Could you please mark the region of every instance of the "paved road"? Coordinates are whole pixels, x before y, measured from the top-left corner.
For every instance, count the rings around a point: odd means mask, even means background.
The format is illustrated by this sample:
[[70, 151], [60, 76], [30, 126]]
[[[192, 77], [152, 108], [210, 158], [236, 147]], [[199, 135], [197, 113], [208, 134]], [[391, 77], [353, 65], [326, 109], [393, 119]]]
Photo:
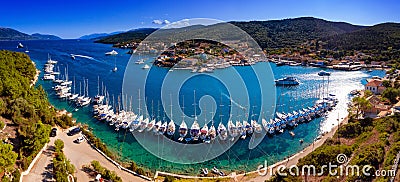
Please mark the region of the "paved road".
[[54, 144], [55, 138], [50, 138], [50, 141], [47, 148], [41, 155], [34, 165], [29, 174], [23, 177], [23, 182], [31, 182], [36, 181], [34, 182], [45, 181], [56, 181], [52, 179], [52, 174], [53, 164], [52, 162], [54, 150]]
[[[145, 181], [143, 179], [126, 172], [119, 169], [91, 147], [87, 142], [82, 142], [81, 144], [77, 144], [73, 142], [80, 135], [70, 136], [67, 135], [67, 130], [63, 131], [60, 128], [56, 137], [52, 138], [49, 144], [50, 152], [54, 147], [54, 143], [55, 139], [60, 139], [64, 141], [64, 152], [66, 156], [76, 168], [76, 172], [74, 175], [77, 177], [78, 181], [93, 181], [94, 177], [90, 176], [84, 171], [83, 166], [85, 165], [89, 165], [92, 160], [98, 160], [102, 166], [112, 171], [114, 171], [121, 177], [124, 182], [128, 182]], [[29, 174], [23, 178], [23, 182], [42, 181], [47, 181], [50, 179], [45, 177], [47, 173], [52, 171], [47, 168], [52, 165], [51, 159], [53, 158], [49, 154], [48, 156], [49, 152], [44, 152], [40, 158], [34, 166]]]

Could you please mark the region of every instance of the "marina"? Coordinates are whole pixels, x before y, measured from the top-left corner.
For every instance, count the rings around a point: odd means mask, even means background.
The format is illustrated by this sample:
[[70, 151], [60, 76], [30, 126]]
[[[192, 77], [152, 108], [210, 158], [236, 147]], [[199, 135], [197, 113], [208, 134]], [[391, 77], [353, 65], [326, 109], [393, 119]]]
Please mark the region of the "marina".
[[[273, 64], [270, 65], [276, 72], [275, 78], [294, 76], [302, 83], [298, 86], [277, 88], [278, 103], [275, 116], [271, 118], [271, 113], [264, 113], [265, 116], [255, 117], [245, 121], [241, 110], [232, 112], [232, 122], [231, 123], [225, 107], [232, 104], [229, 98], [223, 98], [220, 104], [220, 93], [214, 93], [217, 102], [213, 110], [211, 105], [206, 106], [208, 112], [204, 112], [204, 107], [197, 107], [197, 124], [193, 124], [193, 116], [195, 112], [193, 104], [193, 90], [185, 92], [183, 108], [186, 117], [182, 117], [174, 108], [171, 114], [169, 101], [165, 106], [159, 106], [156, 98], [141, 98], [139, 103], [139, 94], [126, 97], [114, 85], [121, 84], [121, 80], [123, 66], [129, 58], [129, 55], [115, 55], [116, 62], [121, 71], [115, 72], [110, 71], [115, 64], [114, 56], [109, 58], [107, 62], [99, 62], [92, 60], [72, 60], [69, 53], [63, 53], [61, 49], [54, 47], [56, 51], [50, 52], [52, 62], [58, 60], [57, 64], [47, 64], [53, 69], [48, 69], [49, 73], [42, 74], [42, 78], [49, 77], [49, 81], [41, 80], [39, 82], [49, 94], [50, 102], [60, 109], [64, 108], [73, 113], [77, 120], [89, 125], [95, 134], [101, 139], [124, 160], [133, 160], [146, 168], [183, 174], [200, 174], [198, 170], [208, 168], [210, 174], [214, 166], [219, 170], [227, 172], [238, 169], [243, 170], [253, 170], [264, 158], [270, 162], [278, 161], [301, 150], [312, 142], [319, 134], [329, 130], [337, 122], [338, 112], [343, 118], [346, 105], [349, 99], [347, 95], [338, 94], [338, 87], [344, 82], [348, 83], [344, 90], [350, 91], [362, 87], [360, 80], [367, 78], [371, 75], [383, 76], [381, 72], [375, 71], [369, 73], [358, 71], [350, 77], [339, 71], [331, 71], [329, 92], [327, 88], [327, 79], [317, 75], [321, 68], [314, 68], [295, 66], [282, 66], [278, 68]], [[162, 135], [171, 140], [188, 144], [220, 142], [235, 142], [232, 148], [217, 158], [208, 162], [194, 165], [175, 164], [153, 157], [144, 150], [136, 141], [130, 132], [139, 132], [160, 136], [160, 151], [169, 150], [167, 146], [162, 147]], [[65, 98], [60, 99], [54, 89], [58, 85], [61, 93], [72, 93], [69, 97], [73, 100], [77, 98], [76, 94], [84, 98], [89, 96], [94, 106], [79, 106]], [[44, 68], [48, 61], [48, 51], [41, 50], [40, 54], [36, 47], [29, 44], [31, 57], [38, 63], [38, 67]], [[251, 150], [247, 148], [252, 135], [257, 135], [261, 127], [261, 132], [270, 133], [257, 148]], [[105, 45], [93, 44], [102, 47], [102, 51], [88, 55], [99, 60], [106, 60], [104, 53], [111, 48]], [[317, 117], [317, 109], [321, 112], [327, 110], [332, 97], [336, 97], [338, 101], [333, 110]], [[98, 73], [86, 74], [79, 66], [87, 63], [89, 69], [93, 67], [99, 68]], [[196, 103], [204, 95], [202, 89], [196, 90]], [[91, 43], [75, 43], [64, 41], [68, 44], [81, 47]], [[172, 73], [194, 74], [187, 70], [176, 70]], [[138, 73], [145, 72], [138, 63]], [[214, 73], [224, 73], [224, 69], [214, 70]], [[145, 102], [149, 112], [143, 112]], [[169, 119], [169, 115], [173, 115], [173, 125]], [[156, 71], [166, 71], [165, 68], [157, 68]], [[176, 126], [173, 135], [169, 135], [174, 129], [170, 126]], [[79, 52], [73, 53], [79, 55], [87, 55]], [[154, 109], [149, 109], [153, 101]], [[254, 166], [248, 166], [247, 163], [254, 163]], [[167, 112], [168, 117], [165, 117], [163, 111]], [[220, 111], [218, 105], [224, 105]], [[284, 105], [287, 100], [291, 105]], [[205, 120], [212, 121], [205, 125]], [[246, 66], [239, 69], [245, 70]], [[204, 105], [203, 102], [196, 105]], [[223, 116], [219, 116], [222, 110]], [[160, 110], [160, 114], [155, 114]], [[107, 119], [111, 121], [107, 123]]]

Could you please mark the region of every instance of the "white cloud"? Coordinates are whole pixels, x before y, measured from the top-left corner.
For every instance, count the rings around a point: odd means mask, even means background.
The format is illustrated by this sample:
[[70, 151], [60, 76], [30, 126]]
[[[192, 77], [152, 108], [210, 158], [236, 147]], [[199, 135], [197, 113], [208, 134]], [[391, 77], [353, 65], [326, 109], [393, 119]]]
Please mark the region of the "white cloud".
[[152, 21], [153, 24], [162, 25], [166, 25], [170, 24], [170, 21], [166, 20], [161, 20], [157, 19]]
[[158, 24], [159, 25], [163, 24], [163, 21], [159, 20], [153, 20], [152, 23], [154, 24]]

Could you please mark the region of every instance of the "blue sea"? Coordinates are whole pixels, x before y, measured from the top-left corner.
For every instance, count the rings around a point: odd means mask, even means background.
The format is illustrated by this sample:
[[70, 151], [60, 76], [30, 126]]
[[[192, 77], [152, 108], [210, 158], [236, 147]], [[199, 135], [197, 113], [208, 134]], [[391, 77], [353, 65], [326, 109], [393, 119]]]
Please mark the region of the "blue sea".
[[[250, 93], [254, 90], [247, 90], [249, 95], [244, 94], [243, 98], [236, 98], [235, 103], [230, 103], [230, 94], [237, 95], [241, 93], [240, 88], [230, 88], [216, 79], [210, 79], [212, 75], [228, 79], [233, 68], [217, 70], [210, 74], [194, 74], [187, 70], [175, 70], [170, 72], [165, 68], [154, 67], [149, 70], [140, 69], [144, 65], [132, 65], [133, 71], [125, 73], [136, 79], [146, 78], [147, 73], [151, 72], [145, 83], [150, 89], [142, 89], [143, 100], [140, 106], [137, 97], [139, 90], [143, 86], [141, 82], [132, 82], [129, 88], [135, 89], [133, 99], [124, 99], [123, 89], [125, 69], [130, 60], [146, 59], [146, 64], [151, 65], [152, 55], [130, 55], [125, 53], [129, 50], [114, 48], [110, 45], [94, 43], [88, 40], [53, 40], [51, 41], [21, 41], [29, 50], [28, 54], [39, 70], [43, 69], [49, 55], [58, 62], [57, 66], [62, 74], [68, 69], [68, 80], [75, 80], [75, 93], [84, 92], [83, 80], [88, 80], [89, 95], [93, 96], [102, 91], [98, 87], [98, 78], [110, 95], [110, 102], [114, 101], [113, 106], [118, 107], [117, 98], [121, 98], [120, 107], [138, 112], [144, 108], [151, 116], [161, 119], [172, 117], [177, 125], [181, 124], [182, 112], [189, 122], [197, 112], [200, 127], [210, 120], [216, 121], [215, 126], [220, 122], [226, 123], [231, 114], [233, 120], [243, 120], [245, 115], [257, 113], [268, 118], [271, 114], [259, 107], [259, 95]], [[339, 100], [338, 106], [325, 117], [316, 119], [306, 124], [302, 124], [292, 130], [296, 134], [293, 138], [287, 131], [282, 134], [264, 137], [259, 145], [249, 150], [250, 138], [234, 142], [226, 152], [212, 160], [195, 164], [180, 164], [161, 159], [144, 149], [130, 132], [122, 131], [117, 132], [107, 125], [92, 118], [91, 107], [85, 107], [75, 111], [75, 106], [57, 98], [52, 89], [54, 83], [39, 80], [37, 85], [42, 85], [47, 92], [51, 103], [58, 109], [65, 109], [72, 113], [79, 123], [87, 124], [94, 133], [98, 137], [123, 161], [134, 161], [140, 166], [153, 171], [157, 170], [185, 174], [199, 174], [199, 169], [206, 167], [211, 168], [215, 166], [226, 171], [253, 171], [266, 160], [270, 164], [281, 160], [300, 151], [312, 143], [317, 136], [338, 124], [337, 120], [346, 117], [347, 104], [350, 100], [349, 91], [356, 89], [362, 89], [366, 79], [375, 76], [384, 76], [384, 71], [376, 70], [369, 72], [364, 70], [349, 72], [329, 70], [332, 74], [329, 79], [316, 75], [322, 68], [285, 66], [277, 67], [274, 63], [258, 63], [255, 67], [271, 67], [274, 78], [281, 78], [289, 76], [295, 76], [300, 80], [301, 84], [295, 87], [277, 87], [275, 91], [275, 99], [274, 110], [281, 112], [288, 112], [313, 105], [320, 96], [328, 93], [335, 94]], [[17, 41], [0, 41], [0, 49], [23, 52], [27, 49], [17, 49]], [[251, 75], [247, 67], [235, 68], [245, 77]], [[161, 88], [157, 75], [169, 74]], [[165, 144], [164, 140], [160, 140], [157, 144], [161, 151], [168, 148]], [[106, 56], [105, 53], [115, 49], [119, 54], [115, 56]], [[250, 81], [244, 79], [245, 85], [250, 86], [258, 84]], [[245, 106], [246, 98], [253, 107]], [[70, 54], [83, 55], [72, 59]], [[114, 64], [118, 67], [118, 72], [113, 72]], [[246, 112], [237, 108], [248, 107]], [[185, 80], [190, 74], [193, 78]], [[239, 93], [231, 93], [232, 89]], [[301, 145], [299, 140], [305, 140]], [[172, 112], [169, 105], [173, 105]], [[181, 84], [177, 89], [176, 84]], [[196, 90], [196, 98], [193, 91]], [[175, 101], [169, 102], [170, 98]], [[226, 107], [232, 105], [236, 107]]]

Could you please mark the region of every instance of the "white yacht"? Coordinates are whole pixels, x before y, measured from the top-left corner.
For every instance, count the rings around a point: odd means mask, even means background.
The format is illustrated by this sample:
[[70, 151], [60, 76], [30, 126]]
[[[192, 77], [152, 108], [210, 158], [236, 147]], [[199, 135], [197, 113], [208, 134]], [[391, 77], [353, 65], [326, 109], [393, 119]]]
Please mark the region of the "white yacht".
[[221, 121], [218, 126], [218, 134], [220, 139], [222, 140], [226, 140], [228, 135], [227, 132], [226, 128], [222, 123]]
[[195, 141], [198, 140], [200, 132], [200, 127], [196, 119], [195, 120], [192, 125], [190, 130], [190, 134]]
[[216, 137], [216, 129], [213, 123], [212, 124], [209, 129], [208, 133], [208, 137], [209, 139], [210, 140], [206, 141], [206, 143], [210, 143], [210, 141], [213, 141]]
[[155, 119], [154, 119], [150, 121], [147, 126], [147, 131], [151, 131], [153, 128], [155, 124]]
[[202, 128], [201, 127], [200, 134], [200, 138], [201, 140], [205, 140], [208, 135], [208, 130], [209, 130], [206, 122]]
[[188, 130], [186, 123], [185, 122], [185, 121], [182, 120], [182, 122], [179, 128], [179, 134], [181, 138], [182, 141], [183, 139], [187, 134]]
[[141, 68], [144, 69], [149, 69], [150, 67], [150, 66], [146, 64]]
[[297, 78], [293, 77], [285, 77], [287, 78], [283, 78], [281, 79], [275, 80], [275, 84], [278, 86], [292, 86], [299, 85], [299, 82]]
[[175, 131], [175, 124], [173, 120], [172, 120], [168, 123], [167, 130], [167, 135], [172, 136], [170, 135], [174, 135]]
[[167, 122], [164, 122], [159, 128], [158, 134], [159, 133], [161, 135], [162, 135], [166, 132], [167, 126], [168, 125]]
[[233, 124], [232, 120], [229, 120], [228, 125], [228, 131], [230, 135], [234, 138], [238, 135], [237, 131], [237, 127]]
[[106, 54], [105, 55], [109, 56], [110, 55], [116, 55], [119, 53], [117, 51], [113, 50], [109, 52], [104, 53]]

